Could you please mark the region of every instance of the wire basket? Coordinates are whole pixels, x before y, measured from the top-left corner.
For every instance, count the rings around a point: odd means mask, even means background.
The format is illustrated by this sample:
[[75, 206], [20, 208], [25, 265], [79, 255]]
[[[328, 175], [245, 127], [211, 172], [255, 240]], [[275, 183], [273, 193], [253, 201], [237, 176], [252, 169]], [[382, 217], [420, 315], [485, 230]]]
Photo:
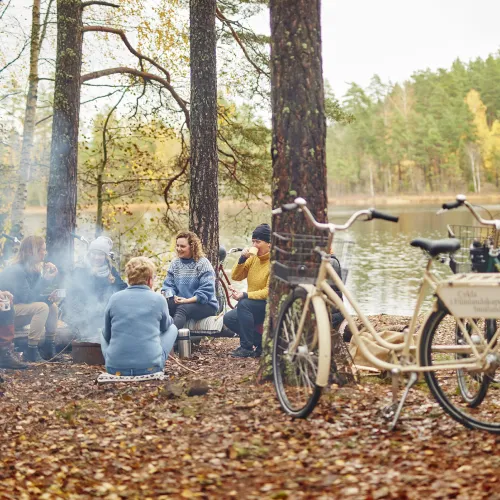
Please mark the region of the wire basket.
[[342, 279], [345, 284], [352, 259], [354, 242], [350, 240], [335, 238], [332, 245], [332, 254], [337, 257], [340, 263], [341, 267]]
[[477, 226], [455, 225], [447, 225], [449, 237], [460, 239], [461, 248], [455, 252], [450, 260], [450, 267], [454, 273], [486, 272], [488, 267], [489, 252], [490, 246], [495, 245], [496, 235], [496, 229], [493, 227]]
[[[321, 259], [315, 250], [317, 248], [326, 251], [328, 243], [328, 235], [308, 235], [285, 233], [273, 233], [274, 268], [274, 273], [275, 277], [291, 285], [306, 284], [314, 284], [320, 267]], [[352, 246], [353, 242], [345, 240], [336, 240], [333, 245], [333, 253], [337, 258], [340, 264], [340, 268], [341, 276], [344, 282], [347, 278], [348, 270], [348, 264], [350, 261], [350, 254], [349, 250]], [[339, 271], [336, 261], [332, 258], [332, 264], [338, 273]], [[333, 287], [333, 282], [329, 284]]]

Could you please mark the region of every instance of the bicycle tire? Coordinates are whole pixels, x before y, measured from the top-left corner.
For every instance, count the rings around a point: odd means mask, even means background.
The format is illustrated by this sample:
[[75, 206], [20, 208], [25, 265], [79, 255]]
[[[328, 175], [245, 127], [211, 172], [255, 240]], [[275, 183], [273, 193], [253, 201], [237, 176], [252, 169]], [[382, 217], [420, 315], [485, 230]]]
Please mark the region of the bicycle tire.
[[216, 280], [216, 296], [218, 303], [217, 315], [221, 314], [226, 312], [228, 303], [227, 300], [227, 290], [225, 285], [220, 278]]
[[[481, 404], [473, 407], [463, 400], [458, 387], [453, 385], [457, 382], [456, 369], [446, 370], [428, 371], [424, 372], [424, 376], [431, 393], [445, 412], [455, 420], [468, 428], [482, 430], [498, 434], [500, 430], [500, 392], [499, 387], [490, 387]], [[440, 305], [438, 309], [430, 315], [423, 329], [419, 347], [420, 364], [424, 367], [434, 366], [439, 362], [456, 362], [456, 353], [440, 351], [438, 342], [434, 345], [434, 341], [444, 341], [443, 346], [455, 341], [455, 319], [444, 306]]]
[[[487, 393], [491, 381], [491, 377], [483, 373], [478, 374], [474, 373], [470, 374], [467, 370], [459, 369], [456, 371], [458, 384], [462, 398], [472, 409], [481, 404]], [[485, 321], [484, 327], [485, 335], [489, 342], [496, 330], [496, 320], [491, 319]], [[462, 333], [457, 324], [455, 331], [455, 337], [457, 344], [465, 344]], [[471, 334], [472, 330], [469, 323], [464, 323], [469, 334]], [[457, 353], [456, 359], [462, 359], [468, 357]]]
[[[304, 326], [303, 338], [305, 342], [301, 342], [302, 353], [292, 359], [288, 358], [287, 348], [295, 338], [295, 330], [300, 319], [307, 293], [304, 288], [296, 287], [287, 297], [281, 308], [273, 339], [273, 374], [274, 384], [278, 399], [283, 410], [289, 415], [295, 418], [305, 418], [312, 412], [319, 400], [323, 389], [315, 383], [315, 376], [317, 368], [319, 346], [318, 335], [316, 335], [316, 345], [308, 345], [309, 341], [315, 342], [311, 338], [314, 334], [318, 325], [312, 302], [310, 302], [310, 310]], [[309, 365], [313, 370], [314, 381], [304, 373]], [[295, 402], [295, 396], [300, 394], [304, 390], [304, 401]], [[303, 351], [307, 348], [307, 354]]]

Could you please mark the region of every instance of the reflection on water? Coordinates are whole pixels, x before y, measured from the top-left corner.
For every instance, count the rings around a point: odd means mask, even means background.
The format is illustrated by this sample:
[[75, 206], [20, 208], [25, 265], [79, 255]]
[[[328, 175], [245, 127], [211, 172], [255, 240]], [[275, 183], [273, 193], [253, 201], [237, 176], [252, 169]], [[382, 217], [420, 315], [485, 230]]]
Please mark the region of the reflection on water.
[[[436, 207], [420, 206], [417, 207], [392, 207], [386, 211], [400, 217], [400, 221], [396, 224], [379, 220], [356, 223], [348, 232], [341, 235], [355, 241], [353, 251], [351, 268], [347, 284], [348, 288], [353, 292], [363, 312], [370, 314], [387, 314], [412, 315], [427, 259], [421, 250], [410, 246], [410, 240], [421, 237], [437, 239], [447, 237], [446, 224], [473, 225], [473, 217], [464, 209], [452, 211], [436, 216]], [[345, 209], [341, 211], [331, 211], [330, 217], [333, 222], [342, 222], [353, 210]], [[434, 270], [438, 276], [443, 277], [451, 273], [447, 264], [435, 263]], [[428, 296], [423, 309], [428, 310], [432, 301]]]
[[[354, 241], [347, 285], [356, 298], [363, 312], [370, 314], [389, 314], [408, 315], [412, 313], [426, 260], [421, 250], [411, 247], [409, 242], [415, 237], [442, 238], [447, 237], [446, 224], [473, 225], [473, 218], [466, 209], [459, 209], [436, 216], [437, 206], [395, 206], [384, 210], [392, 214], [401, 216], [398, 224], [378, 220], [367, 222], [358, 222], [347, 232], [338, 233], [337, 237]], [[221, 216], [221, 234], [220, 241], [226, 248], [249, 245], [252, 229], [259, 223], [270, 222], [270, 211], [240, 212], [235, 220], [236, 210], [228, 210]], [[343, 223], [358, 207], [346, 207], [332, 207], [329, 214], [331, 222]], [[42, 214], [30, 215], [27, 224], [28, 230], [33, 231], [45, 224], [45, 216]], [[450, 273], [447, 264], [436, 264], [434, 268], [440, 277]], [[158, 251], [166, 250], [170, 247], [170, 241], [160, 242]], [[230, 268], [238, 255], [228, 256], [226, 267]], [[89, 228], [82, 227], [78, 228], [87, 236], [93, 235]], [[488, 207], [497, 218], [500, 206]], [[154, 211], [144, 214], [145, 221], [155, 216]], [[429, 298], [424, 307], [429, 308]]]

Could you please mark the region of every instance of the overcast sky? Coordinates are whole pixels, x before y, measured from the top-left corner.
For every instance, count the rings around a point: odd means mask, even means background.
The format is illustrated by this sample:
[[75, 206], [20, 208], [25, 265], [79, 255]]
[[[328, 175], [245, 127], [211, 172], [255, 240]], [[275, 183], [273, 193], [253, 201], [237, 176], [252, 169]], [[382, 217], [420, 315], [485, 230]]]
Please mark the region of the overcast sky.
[[416, 70], [446, 68], [458, 57], [465, 61], [497, 52], [500, 48], [500, 0], [397, 0], [322, 0], [322, 21], [324, 73], [339, 98], [344, 94], [350, 82], [354, 81], [364, 87], [368, 85], [371, 77], [376, 73], [385, 81], [404, 81]]

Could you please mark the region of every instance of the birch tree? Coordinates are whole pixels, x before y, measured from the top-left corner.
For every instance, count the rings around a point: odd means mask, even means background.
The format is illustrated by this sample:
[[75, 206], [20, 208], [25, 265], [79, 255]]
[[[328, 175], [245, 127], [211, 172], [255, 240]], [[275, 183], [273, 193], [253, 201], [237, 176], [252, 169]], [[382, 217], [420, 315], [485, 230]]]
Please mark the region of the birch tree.
[[37, 103], [39, 78], [38, 71], [40, 52], [46, 33], [49, 15], [51, 10], [52, 0], [49, 1], [46, 12], [44, 22], [41, 22], [41, 13], [40, 0], [34, 0], [32, 10], [32, 22], [30, 42], [30, 55], [28, 85], [24, 122], [23, 136], [21, 154], [17, 185], [16, 191], [12, 205], [11, 216], [12, 234], [19, 237], [23, 237], [24, 215], [27, 199], [27, 188], [30, 175], [35, 133]]

